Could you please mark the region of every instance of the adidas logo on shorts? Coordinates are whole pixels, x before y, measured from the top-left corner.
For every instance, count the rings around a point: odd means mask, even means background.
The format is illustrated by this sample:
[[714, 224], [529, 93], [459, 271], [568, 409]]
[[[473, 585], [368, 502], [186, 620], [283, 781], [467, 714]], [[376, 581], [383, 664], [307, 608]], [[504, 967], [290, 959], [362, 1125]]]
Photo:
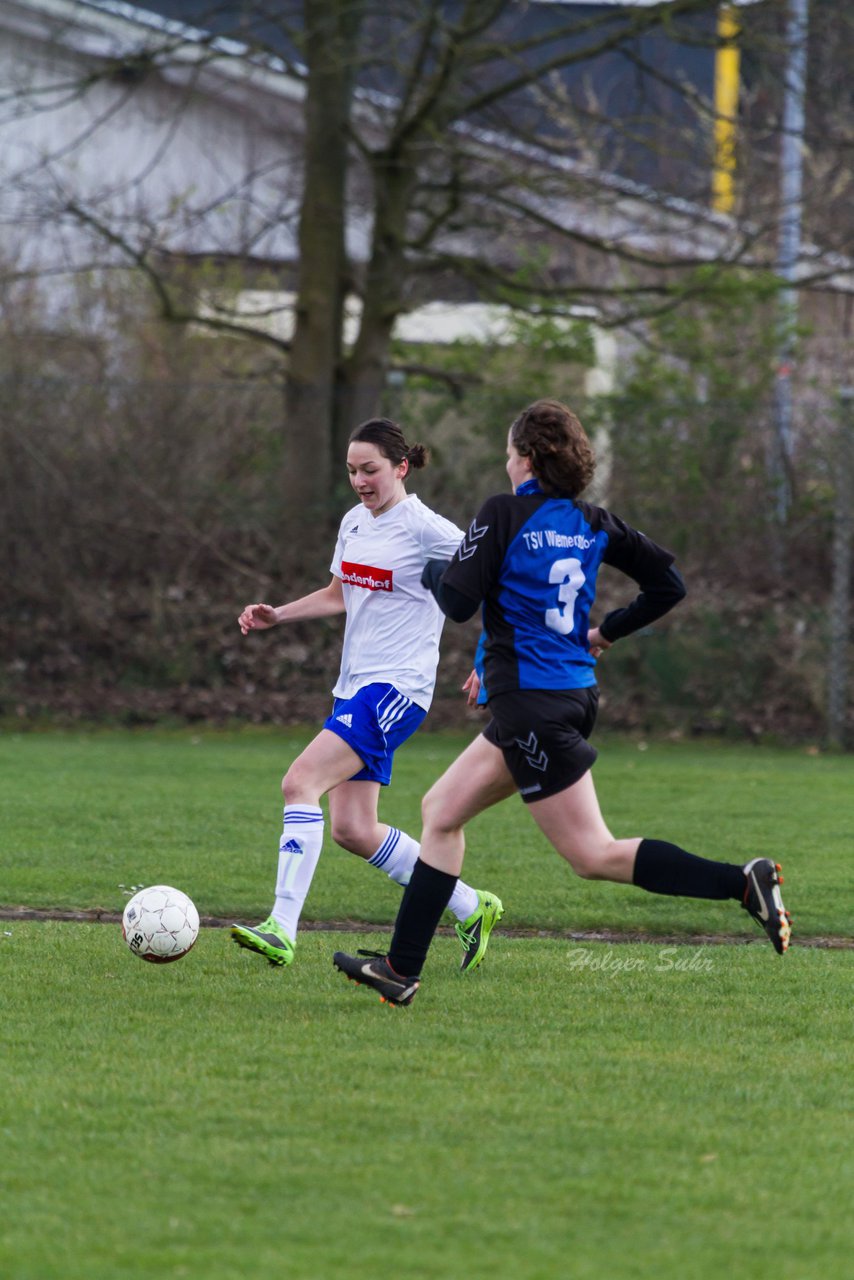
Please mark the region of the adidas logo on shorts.
[[342, 723], [348, 728], [352, 728], [352, 716], [349, 712], [336, 717], [337, 720]]

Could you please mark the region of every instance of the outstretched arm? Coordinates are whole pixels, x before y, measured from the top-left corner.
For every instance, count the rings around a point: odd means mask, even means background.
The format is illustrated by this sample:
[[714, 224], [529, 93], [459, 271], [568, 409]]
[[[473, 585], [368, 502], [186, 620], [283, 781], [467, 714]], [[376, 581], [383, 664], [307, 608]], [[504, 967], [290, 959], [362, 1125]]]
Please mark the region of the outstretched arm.
[[342, 581], [333, 575], [329, 585], [294, 601], [278, 606], [261, 603], [246, 604], [238, 619], [238, 624], [244, 636], [253, 630], [264, 630], [284, 622], [306, 620], [330, 616], [343, 612], [345, 608]]

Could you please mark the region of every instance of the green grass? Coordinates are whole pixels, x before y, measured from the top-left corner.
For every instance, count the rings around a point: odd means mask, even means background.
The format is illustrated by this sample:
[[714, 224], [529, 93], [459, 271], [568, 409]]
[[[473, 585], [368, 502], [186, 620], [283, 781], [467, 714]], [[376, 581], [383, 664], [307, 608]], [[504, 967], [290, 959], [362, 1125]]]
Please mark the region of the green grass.
[[[280, 776], [309, 736], [259, 731], [201, 732], [123, 732], [8, 734], [0, 738], [0, 904], [120, 910], [131, 885], [167, 881], [190, 892], [203, 914], [262, 918], [271, 904], [281, 820]], [[605, 740], [595, 772], [603, 812], [615, 834], [666, 838], [704, 856], [740, 862], [759, 853], [783, 861], [787, 898], [799, 936], [851, 933], [854, 866], [851, 856], [850, 797], [854, 788], [854, 757], [812, 756], [796, 751], [652, 743], [643, 751], [635, 743]], [[519, 802], [513, 798], [470, 824], [465, 875], [473, 884], [498, 891], [507, 906], [506, 927], [709, 932], [756, 938], [756, 926], [731, 904], [660, 898], [625, 887], [581, 882], [550, 849]], [[396, 913], [400, 892], [382, 875], [328, 843], [306, 906], [306, 917], [324, 921], [347, 918], [389, 924]], [[420, 794], [469, 739], [463, 735], [423, 733], [399, 752], [393, 785], [383, 794], [381, 815], [418, 836]]]
[[4, 996], [0, 1258], [8, 1280], [277, 1275], [306, 1280], [398, 1275], [409, 1278], [572, 1277], [844, 1277], [850, 1264], [850, 1030], [851, 953], [796, 949], [781, 963], [767, 948], [730, 946], [672, 952], [658, 946], [586, 947], [547, 939], [501, 941], [480, 974], [459, 978], [455, 942], [440, 939], [423, 989], [411, 1010], [391, 1010], [332, 971], [330, 954], [347, 936], [308, 934], [299, 963], [285, 975], [232, 948], [223, 930], [205, 930], [194, 952], [174, 967], [145, 966], [125, 952], [117, 926], [16, 922], [0, 946]]
[[[512, 801], [471, 826], [468, 877], [502, 893], [509, 926], [685, 933], [689, 943], [601, 944], [551, 938], [496, 937], [481, 972], [461, 978], [456, 939], [437, 939], [414, 1007], [391, 1010], [332, 970], [332, 950], [383, 945], [388, 933], [302, 933], [294, 968], [277, 972], [232, 945], [224, 929], [204, 929], [194, 952], [174, 966], [147, 966], [129, 955], [117, 925], [0, 920], [3, 1048], [0, 1060], [0, 1274], [7, 1280], [140, 1280], [180, 1276], [240, 1280], [259, 1274], [297, 1280], [481, 1280], [505, 1273], [527, 1280], [716, 1280], [727, 1275], [758, 1280], [840, 1280], [850, 1274], [852, 1161], [850, 1015], [854, 951], [798, 947], [797, 936], [850, 933], [851, 879], [847, 827], [854, 760], [763, 749], [606, 741], [595, 772], [606, 817], [619, 834], [650, 832], [715, 857], [774, 852], [784, 860], [797, 943], [782, 961], [733, 904], [703, 906], [580, 881], [544, 845], [521, 806]], [[269, 906], [280, 817], [278, 779], [304, 734], [104, 731], [0, 738], [0, 900], [9, 905], [120, 909], [131, 885], [167, 879], [190, 892], [203, 914], [255, 917]], [[382, 876], [332, 847], [323, 856], [306, 914], [316, 919], [392, 920], [400, 892]], [[419, 793], [461, 746], [460, 736], [424, 734], [401, 753], [384, 813], [417, 834]], [[690, 933], [722, 929], [756, 944], [701, 946]]]

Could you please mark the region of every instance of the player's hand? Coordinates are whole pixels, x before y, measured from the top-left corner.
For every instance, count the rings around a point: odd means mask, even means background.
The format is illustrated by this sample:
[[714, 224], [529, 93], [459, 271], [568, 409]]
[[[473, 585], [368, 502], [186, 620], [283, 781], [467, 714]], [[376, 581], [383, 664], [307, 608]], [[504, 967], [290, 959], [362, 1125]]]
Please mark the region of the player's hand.
[[599, 658], [605, 650], [611, 647], [612, 643], [602, 636], [598, 628], [592, 628], [588, 633], [588, 645], [591, 655], [595, 658]]
[[470, 675], [464, 683], [462, 687], [462, 691], [467, 693], [467, 707], [476, 707], [481, 686], [481, 682], [474, 668]]
[[278, 621], [277, 611], [274, 607], [264, 603], [247, 604], [239, 616], [238, 621], [242, 634], [246, 635], [252, 630], [260, 630], [267, 629], [276, 625]]

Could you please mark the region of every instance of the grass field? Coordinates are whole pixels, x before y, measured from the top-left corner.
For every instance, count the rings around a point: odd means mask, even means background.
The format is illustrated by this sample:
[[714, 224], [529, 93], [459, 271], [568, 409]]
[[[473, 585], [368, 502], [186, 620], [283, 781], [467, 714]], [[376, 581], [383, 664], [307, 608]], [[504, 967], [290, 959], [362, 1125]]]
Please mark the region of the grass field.
[[[471, 826], [467, 875], [502, 894], [508, 912], [481, 971], [461, 979], [455, 938], [438, 939], [413, 1008], [391, 1010], [332, 971], [333, 949], [384, 945], [400, 892], [378, 873], [330, 846], [324, 854], [306, 911], [312, 921], [373, 920], [359, 935], [305, 931], [293, 969], [278, 973], [231, 944], [225, 929], [205, 928], [193, 953], [175, 966], [145, 966], [129, 954], [116, 924], [0, 919], [3, 1043], [0, 1073], [0, 1275], [9, 1280], [283, 1276], [289, 1280], [482, 1279], [506, 1272], [521, 1278], [847, 1278], [852, 1254], [851, 1003], [854, 951], [803, 945], [803, 940], [851, 934], [850, 800], [854, 760], [763, 749], [605, 741], [595, 771], [606, 817], [618, 834], [654, 834], [733, 861], [766, 852], [783, 860], [796, 943], [782, 960], [733, 904], [695, 904], [579, 881], [546, 849], [520, 805], [512, 801]], [[269, 908], [280, 819], [278, 776], [306, 736], [268, 732], [100, 732], [0, 737], [0, 904], [40, 908], [120, 910], [133, 885], [166, 880], [188, 890], [204, 915], [256, 919]], [[418, 794], [461, 746], [459, 736], [422, 734], [401, 753], [384, 813], [417, 834]], [[585, 929], [650, 935], [647, 943], [588, 941]], [[704, 945], [705, 933], [732, 935], [729, 944]]]

